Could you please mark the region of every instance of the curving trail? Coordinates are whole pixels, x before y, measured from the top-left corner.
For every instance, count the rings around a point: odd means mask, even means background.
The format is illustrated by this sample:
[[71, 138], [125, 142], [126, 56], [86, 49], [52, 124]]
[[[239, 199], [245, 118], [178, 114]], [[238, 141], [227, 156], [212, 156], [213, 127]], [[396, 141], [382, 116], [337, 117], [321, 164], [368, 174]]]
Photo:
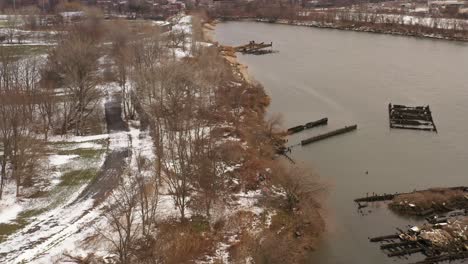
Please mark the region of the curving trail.
[[64, 250], [69, 250], [75, 253], [75, 244], [80, 242], [94, 232], [93, 224], [100, 220], [101, 212], [100, 208], [110, 193], [118, 185], [118, 178], [122, 173], [131, 155], [131, 135], [128, 131], [128, 126], [122, 118], [121, 100], [118, 94], [112, 94], [107, 99], [105, 106], [106, 123], [109, 135], [109, 149], [103, 165], [94, 180], [69, 197], [67, 202], [61, 206], [38, 216], [34, 221], [18, 232], [10, 236], [7, 240], [0, 244], [0, 263], [51, 263], [51, 257], [58, 255]]

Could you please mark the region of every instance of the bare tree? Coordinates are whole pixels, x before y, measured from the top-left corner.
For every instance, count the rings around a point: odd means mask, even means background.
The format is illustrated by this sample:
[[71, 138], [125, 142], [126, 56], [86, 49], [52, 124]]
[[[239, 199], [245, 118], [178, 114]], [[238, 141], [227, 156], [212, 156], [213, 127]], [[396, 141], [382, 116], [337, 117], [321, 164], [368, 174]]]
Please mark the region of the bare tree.
[[136, 178], [135, 181], [139, 194], [139, 204], [141, 223], [141, 229], [143, 237], [146, 238], [150, 237], [152, 231], [156, 224], [156, 220], [158, 200], [158, 186], [159, 188], [158, 179], [152, 172], [149, 176], [144, 173], [151, 170], [150, 162], [139, 153], [137, 157], [137, 170], [138, 171], [134, 172]]
[[273, 179], [275, 183], [282, 187], [286, 195], [287, 209], [291, 211], [299, 206], [306, 208], [309, 207], [316, 209], [320, 207], [317, 200], [326, 190], [326, 186], [317, 179], [314, 175], [307, 171], [298, 167], [292, 166], [281, 165], [273, 168]]
[[0, 126], [2, 143], [3, 147], [2, 164], [0, 190], [3, 188], [7, 173], [7, 166], [11, 167], [11, 174], [16, 183], [16, 195], [20, 196], [20, 186], [25, 183], [30, 183], [38, 166], [37, 167], [38, 154], [41, 150], [41, 146], [35, 138], [34, 131], [34, 125], [36, 122], [34, 112], [35, 111], [36, 95], [39, 67], [34, 60], [17, 60], [0, 50], [0, 115], [2, 119]]
[[137, 239], [140, 231], [141, 225], [137, 220], [138, 210], [138, 189], [135, 184], [135, 180], [131, 178], [129, 181], [125, 181], [123, 177], [120, 177], [118, 188], [112, 192], [112, 202], [108, 203], [107, 209], [104, 215], [107, 220], [110, 227], [109, 231], [98, 228], [98, 232], [108, 241], [111, 243], [115, 252], [119, 257], [119, 263], [126, 264], [131, 264]]
[[8, 41], [8, 43], [13, 43], [18, 32], [18, 27], [20, 23], [19, 17], [15, 14], [14, 13], [10, 13], [8, 16], [6, 26], [6, 33]]
[[131, 65], [133, 57], [133, 50], [130, 42], [135, 36], [131, 32], [126, 23], [121, 21], [117, 21], [113, 28], [111, 29], [112, 33], [111, 37], [112, 41], [111, 55], [117, 68], [117, 79], [120, 86], [122, 95], [123, 107], [124, 116], [131, 119], [135, 118], [135, 111], [131, 104], [131, 93], [130, 88], [126, 86], [129, 84], [128, 80], [128, 76], [131, 69]]
[[84, 125], [87, 118], [94, 110], [100, 98], [100, 92], [96, 87], [99, 81], [97, 71], [100, 52], [95, 39], [92, 38], [87, 27], [81, 26], [74, 26], [62, 39], [59, 45], [52, 52], [49, 57], [49, 61], [53, 66], [56, 72], [58, 72], [61, 79], [68, 92], [69, 100], [64, 102], [64, 118], [62, 126], [62, 133], [66, 133], [67, 130], [73, 128], [76, 135], [84, 134]]

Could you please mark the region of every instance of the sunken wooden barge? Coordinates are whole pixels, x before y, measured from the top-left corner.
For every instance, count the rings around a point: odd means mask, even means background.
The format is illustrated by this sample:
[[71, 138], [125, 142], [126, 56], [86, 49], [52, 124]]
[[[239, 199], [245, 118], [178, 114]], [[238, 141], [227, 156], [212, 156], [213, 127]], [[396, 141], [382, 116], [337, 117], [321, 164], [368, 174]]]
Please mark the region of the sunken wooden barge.
[[390, 128], [401, 129], [406, 129], [428, 131], [432, 131], [437, 132], [437, 128], [434, 122], [431, 111], [429, 106], [416, 106], [394, 105], [390, 103], [388, 106], [389, 118], [389, 122]]
[[250, 41], [247, 45], [238, 46], [234, 48], [236, 52], [240, 52], [244, 54], [262, 55], [263, 54], [273, 53], [272, 47], [274, 43], [263, 43], [265, 42], [258, 43], [254, 41]]

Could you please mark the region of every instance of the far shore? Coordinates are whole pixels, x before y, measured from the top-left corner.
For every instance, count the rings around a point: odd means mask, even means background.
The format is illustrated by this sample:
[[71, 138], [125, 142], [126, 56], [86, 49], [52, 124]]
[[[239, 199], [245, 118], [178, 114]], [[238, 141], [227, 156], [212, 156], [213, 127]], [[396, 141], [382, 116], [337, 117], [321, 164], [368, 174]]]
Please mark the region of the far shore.
[[386, 34], [391, 35], [412, 37], [425, 38], [439, 40], [457, 41], [464, 42], [468, 42], [468, 36], [446, 36], [439, 34], [428, 34], [423, 32], [403, 30], [405, 27], [401, 28], [393, 27], [380, 28], [376, 25], [383, 26], [378, 24], [359, 25], [358, 24], [340, 25], [333, 23], [322, 23], [315, 21], [307, 21], [280, 19], [274, 21], [264, 18], [251, 18], [247, 17], [243, 18], [229, 17], [222, 20], [223, 21], [230, 21], [253, 22], [276, 24], [296, 26], [310, 27], [328, 29], [332, 29], [350, 31], [362, 32], [380, 34]]

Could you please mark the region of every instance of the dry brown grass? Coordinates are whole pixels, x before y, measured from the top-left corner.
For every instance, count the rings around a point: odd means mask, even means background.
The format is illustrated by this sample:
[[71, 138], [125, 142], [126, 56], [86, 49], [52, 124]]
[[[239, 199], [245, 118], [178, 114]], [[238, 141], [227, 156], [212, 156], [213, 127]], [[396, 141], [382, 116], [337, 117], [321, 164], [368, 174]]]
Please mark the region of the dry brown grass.
[[165, 223], [160, 225], [157, 244], [157, 249], [153, 252], [158, 252], [159, 258], [164, 263], [170, 264], [191, 263], [195, 260], [200, 258], [209, 253], [214, 246], [216, 237], [210, 232], [209, 226], [202, 222], [192, 221], [193, 222], [181, 223]]
[[[402, 194], [395, 197], [392, 202], [389, 206], [393, 209], [399, 211], [406, 211], [412, 208], [412, 210], [417, 212], [420, 211], [431, 209], [431, 208], [437, 211], [447, 211], [449, 208], [454, 209], [462, 208], [464, 205], [468, 205], [468, 199], [465, 198], [466, 192], [461, 190], [457, 190], [446, 188], [434, 188], [426, 190], [423, 191], [419, 191], [407, 194]], [[414, 204], [416, 207], [410, 207], [409, 204]]]

